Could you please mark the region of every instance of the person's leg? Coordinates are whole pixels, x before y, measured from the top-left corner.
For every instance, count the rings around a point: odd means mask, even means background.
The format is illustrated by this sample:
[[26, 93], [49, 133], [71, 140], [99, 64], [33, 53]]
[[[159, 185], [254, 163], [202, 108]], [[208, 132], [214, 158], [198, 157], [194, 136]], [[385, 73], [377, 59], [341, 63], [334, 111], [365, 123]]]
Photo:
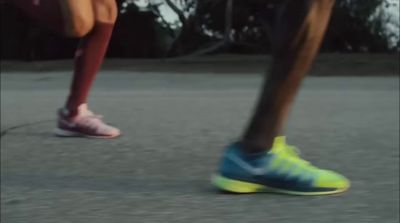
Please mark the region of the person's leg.
[[248, 127], [241, 141], [246, 152], [255, 153], [267, 150], [271, 148], [274, 138], [283, 133], [283, 127], [286, 120], [296, 94], [303, 79], [309, 70], [314, 60], [322, 40], [330, 17], [333, 0], [291, 0], [286, 2], [279, 14], [275, 28], [273, 43], [273, 62], [270, 72], [266, 75], [264, 85], [256, 109]]
[[[105, 125], [99, 118], [94, 119], [92, 113], [87, 111], [87, 99], [90, 90], [103, 61], [112, 33], [117, 14], [117, 8], [115, 0], [84, 0], [88, 3], [87, 7], [90, 12], [82, 11], [81, 9], [82, 0], [65, 0], [62, 8], [70, 18], [67, 26], [72, 34], [85, 34], [87, 26], [93, 28], [81, 39], [75, 55], [75, 66], [74, 73], [69, 95], [66, 103], [65, 108], [60, 116], [72, 118], [74, 123], [79, 125], [75, 128], [68, 127], [73, 125], [64, 125], [65, 121], [62, 117], [59, 122], [57, 134], [63, 136], [73, 136], [80, 135], [92, 137], [111, 138], [118, 136], [120, 133], [118, 129]], [[75, 118], [83, 115], [92, 117], [89, 122], [83, 122], [83, 127], [78, 124]], [[88, 13], [92, 19], [88, 26], [80, 21], [84, 18], [84, 13]]]
[[[92, 0], [52, 0], [54, 1], [58, 1], [60, 6], [60, 10], [64, 20], [64, 24], [65, 35], [71, 37], [85, 38], [92, 30], [94, 26], [94, 13], [92, 4]], [[45, 1], [51, 1], [47, 0]]]
[[[117, 14], [117, 10], [115, 0], [90, 0], [91, 14], [94, 16], [92, 21], [93, 27], [88, 34], [81, 39], [75, 55], [75, 66], [74, 75], [70, 91], [70, 94], [66, 103], [66, 107], [70, 112], [72, 116], [76, 115], [79, 106], [87, 102], [88, 95], [96, 75], [101, 67], [112, 33]], [[64, 7], [68, 8], [70, 12], [79, 12], [72, 15], [73, 18], [80, 17], [79, 15], [80, 11], [75, 9], [80, 7], [82, 0], [68, 0], [66, 5]], [[78, 32], [83, 29], [74, 25], [80, 22], [73, 22], [70, 29]]]
[[242, 140], [229, 146], [224, 153], [217, 175], [213, 176], [213, 183], [220, 189], [227, 191], [241, 193], [264, 192], [274, 192], [301, 195], [318, 195], [338, 193], [347, 190], [350, 185], [346, 178], [332, 171], [323, 170], [311, 165], [309, 162], [302, 160], [295, 148], [286, 144], [283, 137], [275, 137], [282, 133], [282, 128], [300, 84], [313, 61], [320, 45], [329, 20], [334, 0], [287, 0], [283, 7], [276, 25], [274, 44], [274, 59], [270, 74], [266, 78], [263, 90], [254, 115], [247, 130], [244, 135]]
[[96, 116], [87, 109], [86, 101], [91, 87], [96, 75], [100, 68], [110, 40], [117, 14], [117, 8], [115, 0], [7, 0], [7, 2], [23, 10], [28, 16], [49, 28], [69, 37], [80, 37], [81, 39], [75, 57], [75, 64], [74, 73], [69, 95], [65, 107], [59, 111], [58, 126], [56, 134], [62, 136], [83, 136], [105, 138], [112, 138], [120, 135], [119, 130], [104, 123]]

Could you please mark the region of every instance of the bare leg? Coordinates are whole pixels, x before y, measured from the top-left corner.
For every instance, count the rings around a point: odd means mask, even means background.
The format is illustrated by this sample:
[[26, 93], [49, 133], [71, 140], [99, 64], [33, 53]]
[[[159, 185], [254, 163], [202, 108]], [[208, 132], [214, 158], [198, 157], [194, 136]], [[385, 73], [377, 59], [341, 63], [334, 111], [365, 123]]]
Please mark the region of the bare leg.
[[254, 114], [246, 131], [245, 132], [241, 142], [246, 152], [253, 153], [261, 152], [270, 149], [275, 137], [283, 133], [283, 127], [301, 83], [304, 77], [309, 70], [316, 56], [325, 32], [331, 13], [334, 0], [288, 0], [282, 7], [277, 22], [273, 44], [274, 48], [273, 63], [269, 74], [265, 78], [265, 82]]
[[116, 0], [91, 0], [93, 1], [93, 5], [95, 20], [97, 22], [107, 23], [114, 24], [117, 18], [118, 11], [117, 7]]
[[226, 149], [219, 167], [218, 174], [214, 175], [212, 183], [220, 189], [231, 192], [240, 193], [273, 192], [286, 194], [307, 195], [323, 195], [339, 193], [347, 190], [350, 186], [350, 181], [345, 177], [333, 171], [321, 169], [302, 159], [291, 146], [286, 144], [282, 138], [279, 143], [271, 152], [265, 152], [270, 149], [275, 137], [283, 132], [282, 128], [301, 82], [313, 61], [318, 50], [330, 16], [333, 0], [288, 0], [282, 9], [279, 19], [273, 43], [275, 47], [274, 58], [270, 74], [266, 79], [255, 113], [241, 142], [229, 145]]
[[94, 13], [92, 4], [92, 0], [56, 0], [59, 2], [62, 14], [64, 18], [65, 24], [65, 32], [67, 36], [74, 37], [83, 37], [89, 33], [92, 29], [94, 25]]

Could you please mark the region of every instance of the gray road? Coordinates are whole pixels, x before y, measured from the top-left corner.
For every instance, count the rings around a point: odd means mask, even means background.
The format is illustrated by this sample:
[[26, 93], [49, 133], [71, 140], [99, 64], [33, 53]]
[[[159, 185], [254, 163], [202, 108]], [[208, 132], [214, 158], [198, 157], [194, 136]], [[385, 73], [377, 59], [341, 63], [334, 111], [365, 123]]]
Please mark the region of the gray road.
[[123, 137], [113, 140], [66, 139], [53, 137], [55, 111], [62, 103], [66, 95], [70, 77], [68, 72], [48, 72], [42, 73], [3, 72], [1, 79], [1, 128], [3, 135], [1, 139], [1, 220], [5, 223], [39, 223], [168, 222], [321, 222], [394, 223], [399, 221], [399, 91], [399, 79], [395, 77], [378, 78], [374, 77], [314, 77], [307, 79], [297, 101], [287, 128], [289, 142], [298, 146], [306, 157], [318, 166], [333, 169], [345, 174], [352, 180], [352, 189], [344, 194], [325, 197], [300, 197], [269, 194], [247, 195], [218, 194], [209, 184], [209, 176], [215, 169], [224, 145], [233, 140], [240, 134], [250, 114], [262, 78], [255, 74], [216, 75], [209, 73], [185, 74], [167, 73], [103, 72], [97, 81], [90, 102], [93, 110], [106, 116], [107, 121], [120, 127], [124, 132]]

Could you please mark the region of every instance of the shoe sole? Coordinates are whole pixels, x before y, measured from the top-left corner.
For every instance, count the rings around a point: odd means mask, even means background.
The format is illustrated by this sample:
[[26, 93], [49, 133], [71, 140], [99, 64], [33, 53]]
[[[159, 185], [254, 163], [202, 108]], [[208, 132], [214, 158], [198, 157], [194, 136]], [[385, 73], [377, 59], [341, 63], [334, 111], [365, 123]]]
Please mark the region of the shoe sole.
[[83, 133], [70, 131], [61, 129], [60, 128], [56, 128], [54, 131], [54, 133], [56, 136], [63, 137], [82, 137], [96, 139], [110, 139], [115, 138], [121, 135], [121, 134], [112, 135], [108, 136], [102, 136], [88, 135]]
[[247, 193], [274, 193], [294, 195], [302, 195], [306, 196], [321, 195], [327, 195], [341, 193], [349, 189], [347, 188], [343, 188], [332, 191], [305, 192], [293, 191], [281, 189], [273, 188], [258, 184], [241, 181], [231, 179], [224, 177], [220, 175], [212, 175], [212, 184], [216, 186], [220, 190], [234, 193], [238, 193], [242, 194]]

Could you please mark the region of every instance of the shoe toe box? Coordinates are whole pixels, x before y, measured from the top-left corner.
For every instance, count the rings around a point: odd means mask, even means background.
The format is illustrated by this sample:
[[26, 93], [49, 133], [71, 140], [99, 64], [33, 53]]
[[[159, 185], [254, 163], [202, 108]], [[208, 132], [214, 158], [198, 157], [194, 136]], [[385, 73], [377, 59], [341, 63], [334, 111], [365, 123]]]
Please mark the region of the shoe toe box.
[[318, 178], [315, 182], [315, 186], [322, 188], [330, 188], [335, 189], [342, 190], [346, 189], [350, 187], [350, 182], [347, 178], [340, 174], [333, 171], [327, 170], [322, 170]]

